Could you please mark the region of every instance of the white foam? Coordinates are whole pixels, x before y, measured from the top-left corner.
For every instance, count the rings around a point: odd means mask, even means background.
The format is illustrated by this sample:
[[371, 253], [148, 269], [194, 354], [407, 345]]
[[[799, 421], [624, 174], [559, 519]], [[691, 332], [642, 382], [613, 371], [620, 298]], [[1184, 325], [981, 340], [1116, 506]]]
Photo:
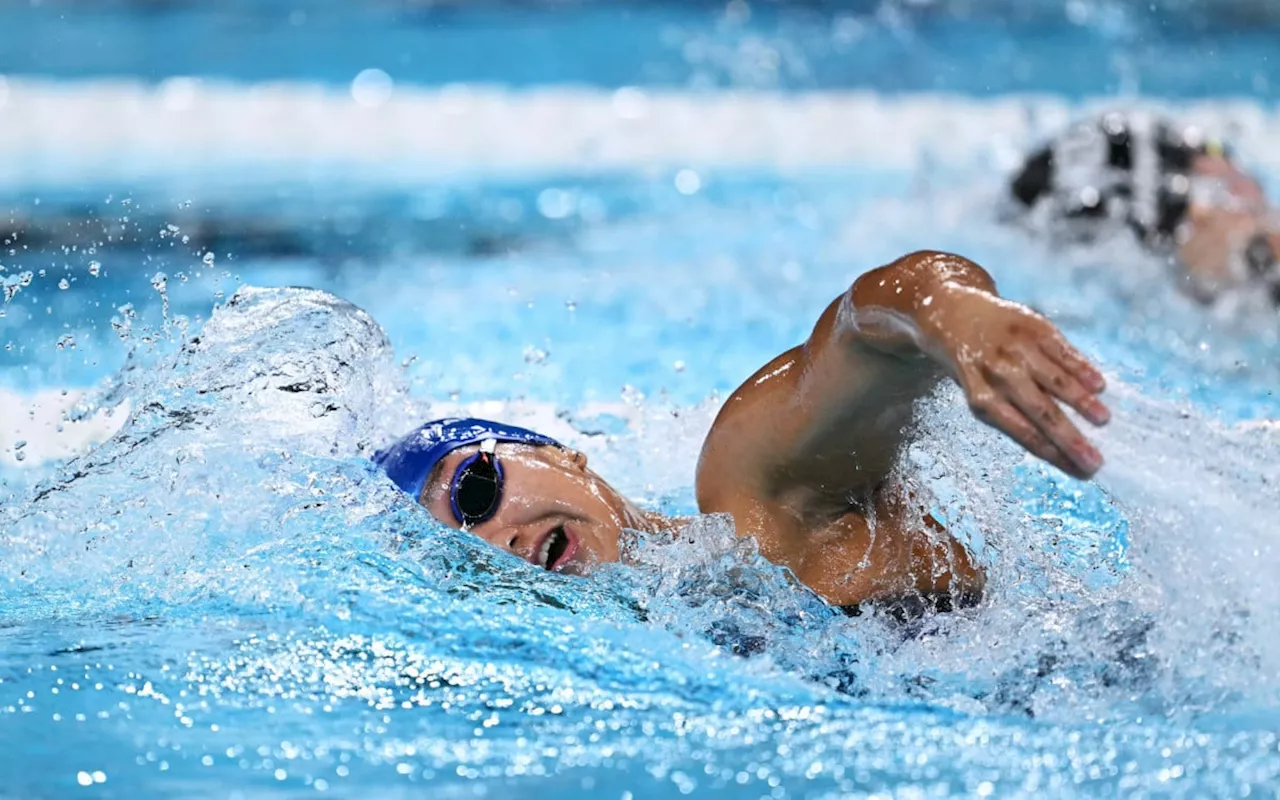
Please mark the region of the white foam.
[[[69, 82], [10, 78], [0, 96], [0, 188], [154, 179], [235, 177], [236, 181], [340, 175], [366, 180], [410, 182], [457, 173], [500, 174], [657, 168], [734, 168], [815, 169], [843, 164], [909, 169], [928, 163], [1012, 165], [1026, 146], [1080, 114], [1117, 105], [1113, 98], [1074, 103], [1047, 96], [1004, 96], [986, 99], [940, 94], [881, 95], [869, 92], [784, 93], [549, 87], [520, 91], [481, 85], [429, 88], [398, 86], [378, 93], [376, 104], [348, 88], [302, 83], [231, 84], [178, 76], [155, 85], [132, 80]], [[1280, 114], [1246, 99], [1179, 104], [1178, 116], [1229, 136], [1251, 162], [1280, 167]]]
[[127, 419], [130, 405], [127, 401], [114, 408], [100, 410], [85, 419], [71, 420], [68, 415], [84, 393], [78, 390], [71, 391], [49, 390], [23, 396], [0, 388], [0, 408], [5, 409], [4, 421], [0, 426], [0, 464], [12, 467], [37, 467], [51, 461], [65, 459], [84, 452], [114, 435]]

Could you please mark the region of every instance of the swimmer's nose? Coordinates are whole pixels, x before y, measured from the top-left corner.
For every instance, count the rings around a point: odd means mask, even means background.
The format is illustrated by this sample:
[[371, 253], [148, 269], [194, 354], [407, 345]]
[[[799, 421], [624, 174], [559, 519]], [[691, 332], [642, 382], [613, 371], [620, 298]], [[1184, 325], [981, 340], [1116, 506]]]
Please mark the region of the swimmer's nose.
[[514, 531], [508, 528], [495, 531], [482, 537], [492, 545], [508, 552], [526, 561], [531, 561], [535, 546], [534, 537], [530, 534]]

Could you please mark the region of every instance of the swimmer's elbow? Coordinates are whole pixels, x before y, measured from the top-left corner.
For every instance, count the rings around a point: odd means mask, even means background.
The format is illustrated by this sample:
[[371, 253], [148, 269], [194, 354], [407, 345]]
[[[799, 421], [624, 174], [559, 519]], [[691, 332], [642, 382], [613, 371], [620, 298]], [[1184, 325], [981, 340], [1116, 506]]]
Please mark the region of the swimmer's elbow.
[[896, 318], [912, 326], [922, 314], [935, 314], [938, 303], [946, 302], [949, 288], [974, 289], [991, 294], [997, 294], [995, 282], [984, 268], [964, 256], [935, 250], [922, 250], [905, 255], [891, 263], [865, 273], [856, 279], [840, 303], [840, 311], [856, 329], [860, 320], [870, 316]]

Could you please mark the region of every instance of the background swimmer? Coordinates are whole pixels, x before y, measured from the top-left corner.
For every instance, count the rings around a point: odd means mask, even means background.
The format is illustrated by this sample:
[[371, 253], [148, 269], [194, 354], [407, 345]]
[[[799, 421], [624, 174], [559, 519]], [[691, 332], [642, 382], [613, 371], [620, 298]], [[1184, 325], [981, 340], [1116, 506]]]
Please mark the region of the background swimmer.
[[1078, 124], [1028, 158], [1010, 184], [1011, 194], [1036, 226], [1073, 238], [1091, 238], [1108, 229], [1127, 226], [1148, 248], [1176, 265], [1183, 288], [1206, 302], [1229, 290], [1261, 291], [1280, 306], [1280, 226], [1258, 182], [1234, 163], [1223, 145], [1194, 128], [1144, 114], [1115, 112]]
[[[962, 256], [920, 251], [863, 275], [823, 312], [807, 341], [770, 361], [738, 388], [721, 410], [704, 443], [695, 479], [700, 512], [731, 514], [739, 535], [753, 535], [766, 558], [786, 567], [831, 604], [842, 606], [925, 598], [941, 609], [977, 601], [985, 576], [962, 545], [889, 477], [915, 418], [915, 402], [947, 375], [962, 387], [975, 416], [1009, 435], [1029, 452], [1082, 479], [1098, 471], [1103, 459], [1058, 405], [1065, 402], [1095, 425], [1106, 424], [1110, 413], [1097, 397], [1104, 389], [1103, 377], [1047, 320], [1027, 308], [1000, 298], [988, 273]], [[429, 422], [375, 457], [395, 482], [446, 524], [476, 533], [490, 543], [546, 569], [583, 574], [599, 563], [618, 560], [621, 529], [673, 531], [679, 522], [633, 505], [588, 467], [585, 456], [532, 432], [477, 419]]]

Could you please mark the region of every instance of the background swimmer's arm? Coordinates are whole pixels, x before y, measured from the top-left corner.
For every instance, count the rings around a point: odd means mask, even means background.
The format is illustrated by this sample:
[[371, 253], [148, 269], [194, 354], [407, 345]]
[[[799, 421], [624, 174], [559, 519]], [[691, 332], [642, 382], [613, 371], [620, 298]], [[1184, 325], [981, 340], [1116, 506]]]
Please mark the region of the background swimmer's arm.
[[739, 388], [724, 406], [704, 445], [698, 471], [698, 500], [703, 511], [741, 509], [745, 498], [766, 502], [798, 519], [838, 516], [878, 487], [891, 470], [913, 417], [914, 401], [929, 391], [940, 377], [948, 375], [962, 385], [975, 416], [1009, 435], [1032, 453], [1078, 477], [1089, 477], [1101, 466], [1101, 457], [1057, 405], [1065, 402], [1095, 424], [1104, 424], [1109, 414], [1095, 396], [1105, 388], [1102, 376], [1047, 320], [1023, 306], [999, 298], [989, 274], [961, 256], [920, 251], [863, 275], [825, 310], [806, 343], [774, 359]]

